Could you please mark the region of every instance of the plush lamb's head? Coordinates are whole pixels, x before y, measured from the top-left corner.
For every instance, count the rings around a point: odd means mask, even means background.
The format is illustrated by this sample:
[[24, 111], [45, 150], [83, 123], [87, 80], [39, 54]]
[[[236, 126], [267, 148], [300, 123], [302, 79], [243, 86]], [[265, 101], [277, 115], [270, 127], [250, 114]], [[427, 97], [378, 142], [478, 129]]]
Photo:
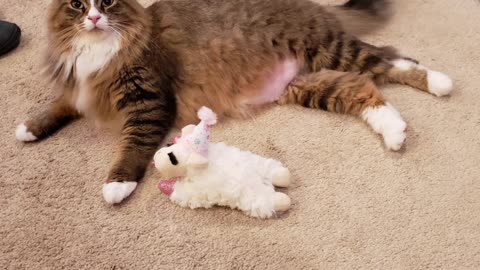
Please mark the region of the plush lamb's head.
[[167, 147], [162, 148], [155, 154], [154, 159], [155, 167], [159, 170], [163, 178], [170, 178], [181, 177], [186, 175], [189, 169], [197, 169], [205, 167], [208, 165], [208, 159], [205, 157], [189, 149], [186, 145], [178, 143]]
[[209, 135], [210, 127], [216, 123], [216, 116], [210, 109], [203, 107], [199, 110], [198, 115], [201, 121], [197, 126], [193, 125], [186, 126], [182, 130], [182, 136], [176, 140], [175, 144], [162, 148], [156, 152], [154, 159], [155, 167], [160, 171], [162, 178], [172, 178], [185, 176], [191, 170], [204, 168], [208, 166], [208, 153]]

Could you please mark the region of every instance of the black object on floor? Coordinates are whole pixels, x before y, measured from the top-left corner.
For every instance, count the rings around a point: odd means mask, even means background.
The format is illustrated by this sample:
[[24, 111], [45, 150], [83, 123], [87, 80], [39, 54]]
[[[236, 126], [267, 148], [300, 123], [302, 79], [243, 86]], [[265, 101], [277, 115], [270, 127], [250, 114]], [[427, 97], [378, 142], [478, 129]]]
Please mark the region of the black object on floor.
[[21, 31], [19, 27], [15, 24], [4, 21], [0, 21], [0, 56], [5, 54], [11, 51], [17, 47], [19, 45], [20, 41]]

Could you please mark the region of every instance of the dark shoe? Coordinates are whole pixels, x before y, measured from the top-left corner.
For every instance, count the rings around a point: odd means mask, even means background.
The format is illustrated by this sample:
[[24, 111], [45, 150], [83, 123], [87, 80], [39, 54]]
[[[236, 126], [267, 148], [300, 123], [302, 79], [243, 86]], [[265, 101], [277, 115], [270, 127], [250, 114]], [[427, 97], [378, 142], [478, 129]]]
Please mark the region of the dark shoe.
[[21, 31], [19, 27], [15, 24], [4, 21], [0, 21], [0, 56], [5, 54], [16, 48], [19, 45], [20, 41]]

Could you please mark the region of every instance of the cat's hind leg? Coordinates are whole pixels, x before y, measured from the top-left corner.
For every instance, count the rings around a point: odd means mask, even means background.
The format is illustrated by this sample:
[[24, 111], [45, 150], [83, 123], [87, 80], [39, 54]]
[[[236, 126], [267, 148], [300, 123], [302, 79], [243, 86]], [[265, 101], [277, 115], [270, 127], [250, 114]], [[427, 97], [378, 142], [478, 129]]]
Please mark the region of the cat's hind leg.
[[386, 101], [377, 88], [375, 84], [369, 76], [352, 73], [327, 70], [300, 76], [289, 85], [285, 93], [278, 101], [279, 104], [298, 104], [310, 108], [315, 108], [338, 113], [354, 115], [360, 117], [370, 125], [375, 132], [382, 135], [387, 148], [395, 151], [401, 148], [406, 138], [406, 124], [396, 109]]
[[389, 62], [394, 66], [383, 75], [377, 77], [377, 81], [381, 83], [384, 82], [398, 83], [408, 85], [423, 91], [428, 92], [438, 97], [442, 96], [449, 95], [453, 89], [453, 81], [445, 74], [437, 71], [431, 70], [413, 60], [405, 58], [398, 58]]
[[307, 53], [307, 62], [312, 72], [316, 72], [323, 68], [340, 71], [349, 72], [356, 72], [370, 76], [377, 84], [388, 83], [398, 83], [411, 86], [438, 96], [449, 95], [453, 88], [452, 80], [446, 75], [440, 72], [431, 70], [419, 64], [415, 60], [403, 56], [395, 49], [391, 47], [378, 47], [364, 42], [352, 36], [342, 32], [332, 34], [327, 43], [317, 49], [315, 54]]

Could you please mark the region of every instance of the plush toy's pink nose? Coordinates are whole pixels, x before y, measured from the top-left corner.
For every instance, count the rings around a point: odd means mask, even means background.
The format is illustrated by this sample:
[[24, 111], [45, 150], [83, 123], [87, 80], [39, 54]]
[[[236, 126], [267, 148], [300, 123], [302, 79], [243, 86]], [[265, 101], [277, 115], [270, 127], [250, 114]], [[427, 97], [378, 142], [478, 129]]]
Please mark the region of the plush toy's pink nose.
[[159, 190], [164, 194], [168, 196], [169, 196], [173, 193], [174, 189], [174, 186], [176, 182], [175, 180], [161, 180], [159, 184]]

